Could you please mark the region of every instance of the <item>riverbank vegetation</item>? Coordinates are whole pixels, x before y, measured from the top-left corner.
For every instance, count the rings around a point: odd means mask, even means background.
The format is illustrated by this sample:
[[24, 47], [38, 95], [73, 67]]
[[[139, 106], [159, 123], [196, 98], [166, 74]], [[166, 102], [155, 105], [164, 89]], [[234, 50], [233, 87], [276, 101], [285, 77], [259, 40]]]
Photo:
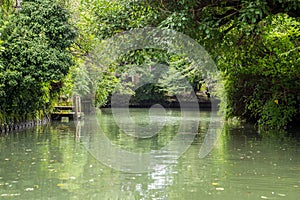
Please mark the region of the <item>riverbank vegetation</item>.
[[[300, 30], [300, 2], [296, 0], [223, 0], [219, 1], [179, 0], [142, 0], [138, 1], [126, 0], [113, 1], [103, 0], [23, 0], [20, 8], [13, 8], [20, 1], [11, 0], [1, 1], [1, 19], [0, 88], [0, 124], [13, 123], [47, 115], [59, 94], [63, 93], [68, 96], [75, 90], [81, 93], [89, 93], [90, 82], [84, 62], [96, 46], [104, 40], [124, 31], [136, 28], [149, 27], [169, 28], [187, 35], [192, 38], [205, 48], [214, 60], [224, 79], [226, 99], [226, 112], [227, 118], [236, 117], [240, 119], [256, 123], [267, 129], [284, 129], [300, 120], [300, 64], [299, 60]], [[194, 88], [198, 90], [204, 85], [200, 74], [192, 70], [187, 70], [190, 66], [184, 57], [169, 54], [161, 50], [144, 49], [131, 52], [120, 58], [118, 63], [113, 66], [107, 66], [101, 70], [101, 81], [98, 86], [97, 95], [98, 106], [105, 106], [113, 90], [118, 89], [128, 93], [133, 92], [120, 83], [117, 74], [133, 65], [149, 65], [153, 62], [166, 64], [182, 71]], [[135, 96], [135, 101], [141, 101], [165, 98], [167, 92], [154, 85], [150, 84], [141, 89], [140, 94]], [[75, 82], [80, 83], [74, 86], [75, 76], [80, 73]], [[166, 80], [165, 84], [169, 84], [172, 80]]]
[[69, 67], [74, 64], [72, 56], [68, 49], [74, 42], [76, 35], [75, 27], [69, 22], [69, 12], [58, 3], [48, 0], [39, 0], [29, 1], [23, 0], [21, 9], [12, 11], [10, 14], [3, 13], [3, 20], [1, 26], [1, 44], [0, 89], [0, 120], [2, 124], [9, 123], [16, 123], [26, 121], [45, 116], [51, 107], [52, 99], [55, 99], [59, 92], [63, 78], [69, 73]]

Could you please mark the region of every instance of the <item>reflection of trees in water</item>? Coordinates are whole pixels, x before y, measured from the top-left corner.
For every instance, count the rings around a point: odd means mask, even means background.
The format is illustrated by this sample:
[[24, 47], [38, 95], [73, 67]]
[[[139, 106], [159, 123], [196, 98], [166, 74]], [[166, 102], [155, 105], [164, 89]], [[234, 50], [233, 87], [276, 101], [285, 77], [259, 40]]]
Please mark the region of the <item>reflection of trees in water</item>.
[[[2, 170], [3, 182], [11, 183], [12, 186], [5, 191], [0, 191], [0, 193], [20, 193], [20, 196], [24, 199], [35, 199], [41, 196], [46, 197], [67, 198], [75, 188], [80, 188], [80, 186], [75, 180], [80, 178], [84, 168], [87, 159], [86, 152], [80, 144], [75, 142], [74, 138], [75, 128], [73, 123], [53, 123], [45, 126], [40, 126], [23, 131], [16, 132], [1, 138], [0, 142], [1, 158], [3, 157], [9, 159], [9, 162], [1, 162], [0, 167]], [[26, 191], [34, 190], [34, 192], [26, 192]], [[66, 190], [61, 190], [60, 188], [68, 189]]]

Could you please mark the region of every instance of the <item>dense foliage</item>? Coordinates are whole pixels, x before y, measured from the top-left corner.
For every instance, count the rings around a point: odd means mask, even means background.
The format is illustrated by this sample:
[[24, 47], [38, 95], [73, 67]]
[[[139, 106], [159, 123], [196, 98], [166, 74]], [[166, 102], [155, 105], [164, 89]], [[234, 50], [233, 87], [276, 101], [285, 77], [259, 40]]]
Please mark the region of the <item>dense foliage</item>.
[[44, 116], [48, 109], [51, 105], [52, 99], [57, 93], [61, 87], [61, 81], [68, 72], [70, 66], [74, 64], [72, 57], [68, 50], [75, 38], [76, 34], [75, 30], [69, 22], [69, 13], [59, 2], [47, 0], [24, 0], [22, 3], [22, 9], [7, 17], [1, 24], [1, 35], [2, 45], [0, 73], [0, 120], [1, 124], [23, 121], [36, 118], [40, 116]]
[[233, 41], [237, 44], [240, 39], [241, 45], [230, 46], [231, 54], [224, 54], [226, 59], [220, 61], [220, 66], [222, 66], [225, 73], [227, 82], [228, 108], [230, 116], [238, 116], [249, 121], [258, 121], [260, 125], [265, 125], [265, 127], [272, 127], [283, 128], [293, 121], [299, 120], [300, 88], [300, 65], [299, 61], [300, 23], [296, 20], [284, 14], [279, 14], [269, 17], [259, 25], [259, 32], [242, 40], [235, 36], [239, 34], [234, 30], [224, 38]]
[[[237, 117], [250, 121], [258, 122], [266, 127], [283, 128], [293, 121], [299, 120], [300, 89], [299, 80], [299, 24], [300, 2], [296, 0], [283, 1], [279, 0], [231, 0], [211, 1], [185, 0], [133, 1], [125, 0], [112, 2], [100, 0], [86, 0], [82, 5], [83, 10], [90, 8], [88, 23], [91, 31], [85, 33], [97, 40], [106, 39], [117, 33], [134, 28], [149, 26], [166, 27], [186, 34], [194, 39], [206, 48], [213, 57], [224, 77], [227, 103], [227, 117]], [[157, 57], [168, 58], [160, 61], [171, 65], [170, 59], [174, 55], [167, 55], [160, 52], [150, 54], [144, 51], [131, 53], [131, 55], [123, 58], [120, 66], [124, 69], [124, 64], [137, 64], [141, 61], [153, 60]], [[201, 80], [201, 74], [186, 74], [193, 85], [197, 85]], [[160, 93], [157, 89], [150, 85], [143, 98], [152, 97], [154, 93]], [[106, 73], [107, 81], [112, 80], [114, 69], [110, 68]], [[188, 64], [174, 68], [185, 70]], [[102, 95], [102, 104], [106, 101], [103, 97], [108, 95]], [[102, 81], [106, 82], [104, 77]]]
[[[61, 89], [62, 82], [69, 87], [62, 90], [69, 93], [73, 90], [73, 85], [75, 74], [80, 74], [75, 82], [80, 83], [75, 86], [76, 91], [87, 94], [91, 83], [88, 74], [87, 66], [83, 64], [85, 60], [97, 45], [102, 41], [124, 31], [142, 27], [156, 27], [173, 29], [189, 36], [205, 47], [216, 63], [224, 78], [227, 104], [226, 109], [227, 117], [236, 117], [258, 123], [266, 127], [283, 128], [300, 118], [300, 100], [299, 31], [300, 4], [299, 0], [158, 0], [120, 0], [116, 1], [102, 0], [61, 1], [72, 13], [72, 19], [79, 33], [77, 39], [71, 50], [76, 61], [75, 67], [69, 68], [73, 64], [68, 49], [71, 45], [75, 36], [74, 30], [68, 21], [68, 13], [59, 3], [48, 0], [24, 0], [20, 11], [13, 11], [9, 5], [12, 1], [8, 0], [2, 2], [1, 7], [2, 13], [10, 13], [5, 21], [1, 25], [1, 45], [4, 49], [1, 54], [0, 91], [0, 120], [5, 121], [15, 120], [16, 116], [22, 120], [28, 115], [33, 116], [38, 111], [47, 109], [51, 103], [50, 99]], [[131, 67], [137, 65], [149, 66], [154, 62], [168, 65], [172, 68], [183, 72], [195, 89], [200, 89], [203, 83], [202, 76], [199, 72], [192, 69], [190, 64], [184, 56], [171, 54], [167, 52], [155, 49], [135, 50], [124, 55], [109, 66], [105, 66], [100, 70], [98, 86], [96, 93], [98, 105], [105, 105], [112, 92], [116, 89], [131, 93], [130, 86], [126, 87], [120, 83], [118, 76]], [[170, 91], [165, 91], [159, 86], [149, 84], [139, 89], [139, 95], [135, 95], [135, 101], [144, 101], [156, 99], [161, 99], [175, 88], [170, 87]], [[169, 74], [161, 84], [170, 85], [174, 79], [174, 74]]]

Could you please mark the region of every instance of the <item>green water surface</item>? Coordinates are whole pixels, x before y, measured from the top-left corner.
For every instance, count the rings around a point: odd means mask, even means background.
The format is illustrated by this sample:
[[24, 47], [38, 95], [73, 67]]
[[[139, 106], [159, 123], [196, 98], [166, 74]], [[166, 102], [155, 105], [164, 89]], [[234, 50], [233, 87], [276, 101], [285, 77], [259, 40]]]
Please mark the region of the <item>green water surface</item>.
[[[52, 122], [51, 124], [0, 136], [0, 199], [204, 199], [286, 199], [295, 200], [300, 198], [300, 139], [294, 136], [276, 137], [261, 137], [251, 125], [225, 125], [213, 150], [204, 158], [200, 159], [198, 155], [200, 147], [204, 140], [205, 134], [209, 126], [210, 112], [201, 112], [200, 126], [194, 141], [188, 149], [181, 157], [162, 169], [143, 173], [131, 173], [114, 170], [104, 164], [87, 150], [87, 141], [80, 138], [97, 131], [92, 129], [83, 136], [78, 131], [78, 124], [73, 122]], [[140, 139], [124, 133], [115, 123], [110, 110], [105, 110], [98, 116], [101, 128], [114, 146], [125, 149], [129, 151], [142, 153], [163, 148], [176, 134], [178, 127], [179, 110], [169, 110], [167, 120], [171, 121], [161, 131], [158, 135], [150, 138]], [[138, 123], [147, 125], [149, 118], [147, 109], [132, 109], [131, 115]]]

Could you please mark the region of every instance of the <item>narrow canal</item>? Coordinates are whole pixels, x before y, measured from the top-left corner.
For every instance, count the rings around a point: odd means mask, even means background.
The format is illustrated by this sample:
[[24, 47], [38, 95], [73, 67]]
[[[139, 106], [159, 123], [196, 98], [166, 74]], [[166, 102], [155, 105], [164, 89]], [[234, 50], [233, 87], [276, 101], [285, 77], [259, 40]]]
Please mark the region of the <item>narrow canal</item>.
[[[82, 139], [88, 135], [79, 136], [78, 124], [71, 122], [52, 122], [51, 124], [0, 136], [0, 199], [179, 199], [231, 199], [299, 199], [300, 193], [300, 140], [292, 131], [289, 136], [275, 137], [263, 137], [250, 125], [244, 125], [225, 124], [213, 149], [205, 158], [199, 159], [199, 150], [204, 140], [206, 131], [209, 126], [210, 112], [201, 112], [201, 118], [198, 133], [189, 147], [180, 158], [161, 169], [142, 173], [133, 173], [118, 171], [100, 162], [88, 149], [88, 140]], [[169, 143], [176, 134], [179, 126], [175, 119], [181, 114], [178, 110], [169, 110], [167, 119], [171, 122], [156, 136], [142, 139], [123, 133], [115, 123], [112, 114], [109, 109], [105, 109], [98, 117], [101, 128], [113, 146], [131, 151], [140, 153], [162, 148]], [[132, 116], [142, 123], [144, 119], [149, 119], [148, 109], [131, 109]], [[94, 139], [90, 135], [88, 139]]]

